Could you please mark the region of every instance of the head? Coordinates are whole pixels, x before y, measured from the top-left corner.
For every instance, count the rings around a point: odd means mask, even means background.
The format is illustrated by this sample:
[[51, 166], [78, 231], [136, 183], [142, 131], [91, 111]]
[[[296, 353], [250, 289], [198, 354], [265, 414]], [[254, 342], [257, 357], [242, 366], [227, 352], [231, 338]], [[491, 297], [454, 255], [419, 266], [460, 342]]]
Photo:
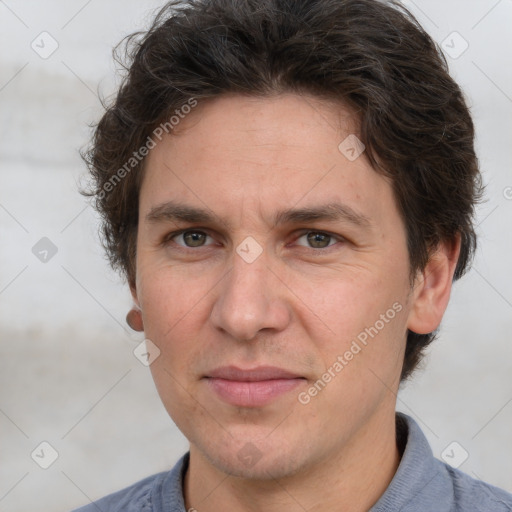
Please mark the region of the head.
[[[345, 443], [377, 411], [393, 404], [392, 390], [415, 370], [427, 345], [433, 340], [448, 301], [452, 280], [463, 276], [476, 246], [472, 218], [482, 188], [473, 143], [473, 124], [461, 90], [451, 78], [442, 52], [403, 6], [374, 0], [269, 1], [195, 0], [186, 3], [172, 2], [162, 9], [149, 31], [130, 36], [126, 42], [128, 71], [116, 97], [97, 126], [92, 144], [85, 156], [93, 178], [92, 194], [103, 219], [104, 243], [112, 265], [123, 273], [141, 310], [146, 334], [162, 351], [151, 368], [163, 402], [183, 433], [209, 457], [236, 474], [234, 455], [249, 441], [281, 458], [285, 438], [291, 467], [301, 467], [291, 454], [298, 443], [304, 443], [305, 430], [293, 428], [298, 422], [306, 429], [339, 432], [339, 422], [347, 424], [336, 442]], [[282, 437], [270, 435], [278, 409], [275, 403], [261, 408], [236, 407], [212, 400], [205, 376], [215, 368], [226, 364], [273, 364], [295, 370], [302, 378], [280, 430]], [[332, 448], [323, 438], [307, 457], [319, 459]]]

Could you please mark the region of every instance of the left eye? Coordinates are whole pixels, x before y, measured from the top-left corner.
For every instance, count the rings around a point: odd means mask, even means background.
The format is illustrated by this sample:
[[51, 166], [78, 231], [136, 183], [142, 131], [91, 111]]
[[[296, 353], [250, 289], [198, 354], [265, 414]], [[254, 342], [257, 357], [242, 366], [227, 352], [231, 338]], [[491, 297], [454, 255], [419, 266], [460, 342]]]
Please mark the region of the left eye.
[[[311, 232], [306, 233], [296, 240], [306, 239], [306, 243], [312, 248], [319, 249], [325, 248], [336, 243], [336, 239], [331, 235], [326, 233], [320, 232]], [[303, 243], [298, 245], [304, 245]]]

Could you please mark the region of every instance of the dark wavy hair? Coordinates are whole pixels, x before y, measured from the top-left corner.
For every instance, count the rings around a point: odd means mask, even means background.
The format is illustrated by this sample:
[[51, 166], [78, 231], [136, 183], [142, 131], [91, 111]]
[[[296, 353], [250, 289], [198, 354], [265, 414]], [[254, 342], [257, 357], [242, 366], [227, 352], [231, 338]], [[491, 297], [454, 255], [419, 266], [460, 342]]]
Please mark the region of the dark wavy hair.
[[[397, 1], [356, 0], [180, 0], [167, 3], [158, 13], [148, 31], [138, 32], [125, 38], [114, 51], [114, 56], [124, 67], [125, 73], [118, 91], [95, 128], [90, 146], [82, 152], [92, 179], [90, 188], [83, 193], [90, 195], [102, 218], [102, 237], [110, 262], [134, 286], [139, 193], [143, 171], [143, 160], [126, 164], [147, 141], [153, 130], [192, 98], [199, 101], [229, 93], [263, 96], [285, 92], [306, 93], [344, 104], [356, 112], [360, 130], [359, 137], [366, 146], [365, 154], [375, 171], [391, 179], [395, 198], [406, 227], [411, 276], [424, 269], [432, 251], [441, 242], [461, 237], [461, 251], [454, 278], [462, 276], [469, 265], [476, 246], [476, 237], [473, 225], [474, 208], [483, 190], [474, 147], [474, 126], [461, 89], [450, 76], [444, 54], [410, 12]], [[435, 337], [436, 333], [420, 334], [409, 331], [401, 379], [407, 378], [419, 363], [423, 350]]]

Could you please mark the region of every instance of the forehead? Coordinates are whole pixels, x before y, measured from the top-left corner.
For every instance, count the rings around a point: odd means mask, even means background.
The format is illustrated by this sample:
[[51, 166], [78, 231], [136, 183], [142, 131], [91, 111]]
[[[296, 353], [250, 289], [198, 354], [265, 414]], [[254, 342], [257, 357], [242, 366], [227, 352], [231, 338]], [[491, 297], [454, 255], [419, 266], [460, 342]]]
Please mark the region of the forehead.
[[237, 215], [261, 214], [272, 215], [275, 211], [298, 205], [305, 207], [312, 204], [340, 202], [368, 217], [380, 216], [379, 207], [393, 207], [390, 185], [385, 178], [374, 171], [363, 153], [355, 159], [362, 146], [357, 147], [357, 118], [347, 107], [310, 96], [285, 94], [271, 97], [224, 96], [201, 103], [180, 121], [176, 128], [152, 149], [146, 160], [141, 196], [141, 214], [145, 215], [156, 205], [171, 201], [182, 201], [219, 212]]
[[260, 152], [273, 149], [290, 153], [297, 152], [302, 148], [317, 149], [325, 148], [333, 143], [338, 146], [340, 137], [343, 133], [355, 135], [358, 131], [358, 118], [347, 106], [313, 96], [285, 93], [271, 96], [226, 95], [201, 101], [190, 113], [183, 117], [171, 133], [177, 143], [187, 144], [192, 141], [208, 146], [210, 150], [217, 148], [224, 154], [231, 149], [236, 152], [245, 147], [248, 158], [259, 148]]

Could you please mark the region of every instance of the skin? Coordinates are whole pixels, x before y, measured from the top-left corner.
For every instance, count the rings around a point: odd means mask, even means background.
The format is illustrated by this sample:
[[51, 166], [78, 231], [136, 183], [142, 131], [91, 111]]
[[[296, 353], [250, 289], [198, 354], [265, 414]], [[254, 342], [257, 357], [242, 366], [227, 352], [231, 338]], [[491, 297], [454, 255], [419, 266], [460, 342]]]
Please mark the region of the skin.
[[[411, 288], [405, 229], [387, 179], [373, 171], [364, 155], [351, 162], [337, 149], [341, 141], [358, 130], [356, 120], [348, 109], [310, 96], [286, 94], [261, 98], [230, 95], [200, 103], [176, 128], [152, 149], [145, 162], [145, 174], [141, 190], [134, 301], [141, 310], [146, 337], [159, 347], [161, 354], [151, 365], [152, 376], [167, 411], [190, 442], [190, 465], [184, 481], [186, 508], [204, 512], [223, 510], [252, 511], [365, 511], [377, 502], [392, 479], [401, 458], [395, 442], [395, 404], [408, 329], [427, 334], [438, 327], [448, 302], [459, 245], [458, 240], [439, 246]], [[300, 374], [299, 387], [260, 407], [235, 407], [218, 398], [203, 377], [210, 371], [225, 364], [248, 368], [269, 364]], [[350, 347], [353, 340], [397, 303], [401, 310], [305, 405], [298, 400]], [[320, 206], [329, 203], [345, 204], [368, 221], [361, 226], [348, 219], [290, 222], [274, 225], [272, 218], [281, 209]], [[214, 222], [185, 222], [167, 218], [147, 219], [149, 214], [168, 201], [208, 209]], [[250, 235], [263, 251], [249, 264], [235, 250]], [[258, 460], [248, 466], [239, 456], [249, 446]], [[195, 242], [172, 233], [184, 229], [195, 231]], [[312, 247], [308, 233], [331, 234]]]

